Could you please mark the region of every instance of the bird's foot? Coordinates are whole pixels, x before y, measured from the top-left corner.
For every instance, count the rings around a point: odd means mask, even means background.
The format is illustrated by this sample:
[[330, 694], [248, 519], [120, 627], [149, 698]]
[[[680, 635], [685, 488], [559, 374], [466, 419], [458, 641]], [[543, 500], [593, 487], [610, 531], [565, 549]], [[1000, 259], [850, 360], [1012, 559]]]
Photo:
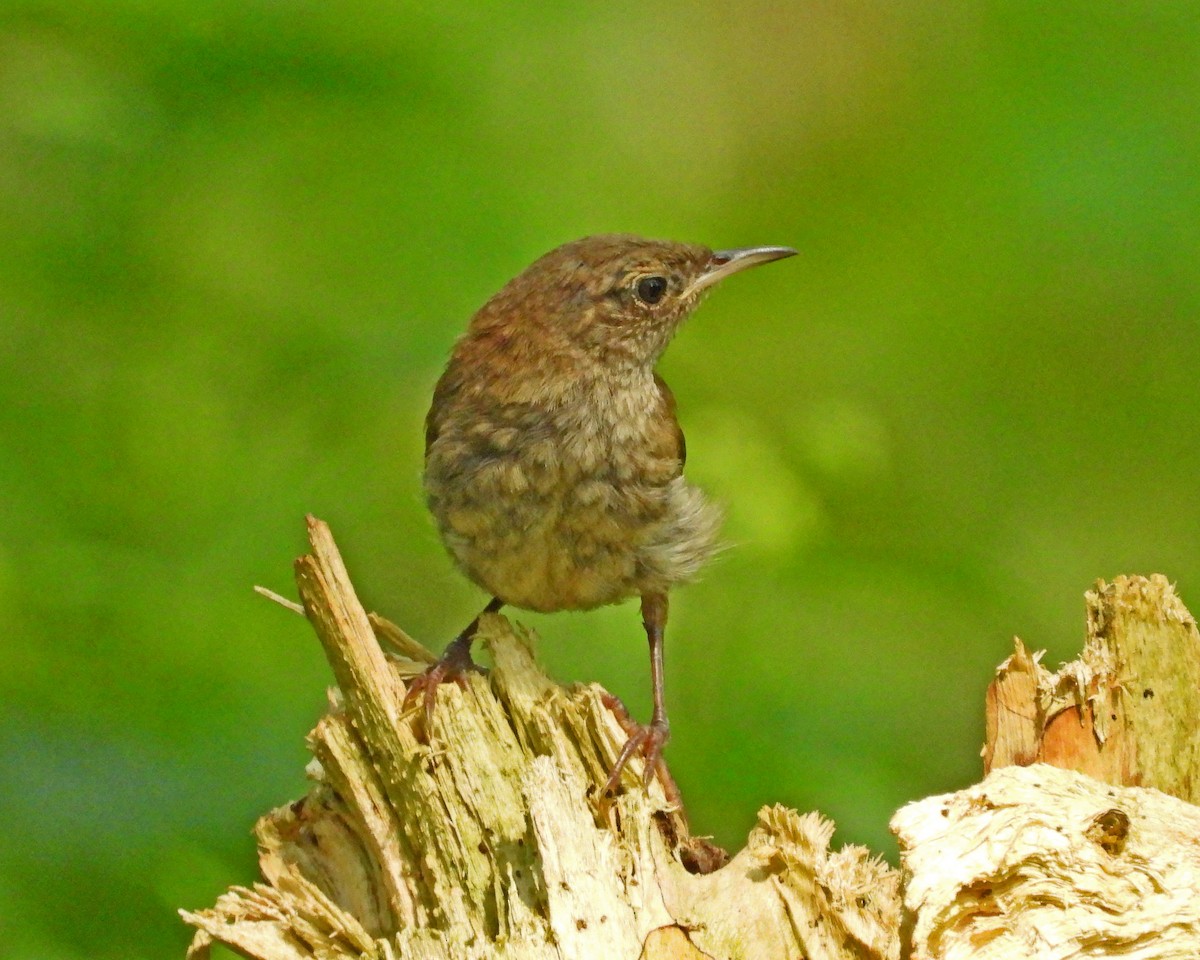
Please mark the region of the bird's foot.
[[655, 820], [669, 847], [674, 848], [681, 863], [690, 874], [710, 874], [729, 862], [730, 854], [707, 838], [691, 835], [680, 791], [661, 756], [662, 750], [669, 739], [669, 728], [665, 721], [643, 725], [633, 721], [621, 700], [613, 694], [605, 694], [601, 701], [611, 710], [628, 737], [600, 794], [599, 809], [602, 817], [606, 817], [611, 801], [610, 796], [617, 787], [626, 765], [633, 755], [640, 753], [644, 761], [643, 784], [647, 787], [653, 777], [658, 778], [669, 806], [655, 815]]
[[471, 637], [461, 635], [448, 645], [440, 658], [423, 673], [410, 680], [402, 704], [402, 711], [406, 712], [416, 704], [419, 699], [423, 701], [423, 723], [419, 733], [422, 740], [428, 742], [431, 735], [437, 688], [444, 682], [453, 682], [465, 691], [468, 677], [471, 673], [486, 674], [486, 670], [475, 663], [470, 654]]
[[681, 794], [662, 757], [662, 752], [670, 736], [669, 726], [665, 719], [654, 720], [649, 724], [640, 724], [632, 719], [622, 701], [614, 695], [606, 693], [602, 699], [605, 706], [611, 710], [628, 737], [600, 793], [600, 802], [603, 808], [607, 806], [610, 795], [615, 793], [627, 763], [636, 754], [643, 758], [643, 784], [646, 788], [654, 778], [658, 778], [668, 802], [672, 807], [682, 810]]

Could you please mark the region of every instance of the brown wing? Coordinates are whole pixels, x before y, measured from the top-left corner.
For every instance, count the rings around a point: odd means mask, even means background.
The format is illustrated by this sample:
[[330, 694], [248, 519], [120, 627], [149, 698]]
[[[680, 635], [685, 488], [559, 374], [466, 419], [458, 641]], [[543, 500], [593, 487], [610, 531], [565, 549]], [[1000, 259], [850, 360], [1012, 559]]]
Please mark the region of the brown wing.
[[452, 357], [435, 387], [431, 404], [425, 420], [425, 457], [428, 458], [430, 450], [440, 433], [446, 418], [460, 389], [462, 380], [459, 370], [459, 366]]
[[442, 391], [440, 381], [438, 387], [435, 391], [431, 406], [425, 419], [425, 458], [428, 459], [432, 447], [440, 434], [445, 418], [445, 407], [439, 395]]
[[432, 406], [427, 415], [425, 422], [425, 457], [428, 458], [430, 450], [437, 438], [440, 428], [435, 415], [435, 411]]
[[686, 461], [686, 440], [676, 414], [676, 401], [672, 391], [657, 372], [654, 375], [654, 381], [665, 404], [674, 432], [674, 456], [679, 460], [679, 471], [681, 474]]

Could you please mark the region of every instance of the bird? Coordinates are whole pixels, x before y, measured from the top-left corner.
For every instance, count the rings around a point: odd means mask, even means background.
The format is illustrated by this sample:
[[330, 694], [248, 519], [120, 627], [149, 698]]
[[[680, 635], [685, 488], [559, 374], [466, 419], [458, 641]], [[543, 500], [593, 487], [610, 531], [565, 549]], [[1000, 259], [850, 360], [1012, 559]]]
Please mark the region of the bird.
[[654, 368], [677, 330], [716, 285], [737, 272], [795, 255], [789, 246], [762, 246], [722, 250], [617, 233], [576, 239], [544, 254], [479, 308], [455, 346], [435, 389], [426, 420], [424, 491], [442, 541], [458, 569], [493, 598], [425, 673], [410, 681], [404, 707], [423, 699], [425, 732], [431, 731], [437, 686], [478, 671], [469, 651], [482, 616], [508, 606], [541, 612], [592, 609], [638, 597], [650, 654], [653, 711], [649, 724], [635, 723], [616, 696], [605, 698], [628, 736], [599, 795], [615, 794], [629, 759], [640, 754], [646, 786], [657, 774], [671, 800], [680, 796], [661, 756], [671, 734], [664, 696], [664, 640], [670, 590], [694, 579], [720, 546], [721, 510], [684, 477], [686, 447], [673, 393]]

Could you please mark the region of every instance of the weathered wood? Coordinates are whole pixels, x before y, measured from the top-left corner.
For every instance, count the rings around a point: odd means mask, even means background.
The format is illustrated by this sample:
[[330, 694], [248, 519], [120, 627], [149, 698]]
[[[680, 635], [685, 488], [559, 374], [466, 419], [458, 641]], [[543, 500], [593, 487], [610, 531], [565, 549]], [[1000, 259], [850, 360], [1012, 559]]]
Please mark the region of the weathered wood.
[[1200, 705], [1200, 639], [1193, 619], [1163, 576], [1102, 580], [1086, 595], [1088, 635], [1081, 657], [1052, 673], [1018, 640], [987, 691], [984, 782], [967, 790], [910, 804], [893, 817], [892, 828], [899, 838], [904, 876], [905, 956], [917, 960], [978, 960], [1098, 958], [1200, 958], [1200, 808], [1196, 808]]
[[[424, 668], [432, 656], [394, 626], [362, 611], [325, 524], [310, 520], [311, 554], [296, 562], [301, 598], [338, 680], [330, 710], [310, 735], [315, 785], [304, 799], [266, 815], [256, 827], [264, 883], [228, 891], [212, 909], [182, 915], [198, 928], [190, 955], [203, 958], [214, 941], [261, 960], [371, 958], [551, 958], [555, 960], [712, 957], [866, 960], [899, 957], [897, 873], [859, 847], [829, 851], [832, 824], [815, 814], [803, 816], [779, 807], [764, 808], [743, 850], [721, 869], [705, 874], [688, 870], [711, 860], [711, 848], [692, 836], [657, 784], [644, 791], [636, 762], [626, 775], [626, 789], [602, 816], [594, 797], [626, 736], [595, 685], [565, 689], [545, 677], [532, 658], [530, 636], [496, 614], [483, 618], [478, 637], [492, 652], [491, 676], [440, 688], [431, 746], [418, 740], [410, 717], [400, 715], [405, 679]], [[403, 655], [389, 660], [380, 649], [377, 636]]]
[[1194, 960], [1200, 956], [1200, 809], [1154, 789], [1112, 786], [1078, 773], [1043, 764], [999, 768], [978, 785], [958, 793], [926, 799], [903, 808], [891, 821], [902, 848], [905, 870], [906, 957], [912, 960], [1073, 960], [1105, 958], [1128, 960]]
[[1164, 576], [1118, 577], [1110, 584], [1100, 581], [1087, 595], [1088, 637], [1081, 657], [1052, 674], [1016, 639], [1014, 654], [1001, 665], [989, 689], [987, 701], [987, 740], [984, 750], [985, 770], [1040, 761], [1081, 772], [1111, 784], [1152, 786], [1195, 804], [1200, 797], [1200, 737], [1196, 736], [1200, 712], [1200, 637], [1194, 620]]
[[397, 627], [361, 609], [326, 525], [310, 519], [311, 554], [296, 562], [301, 599], [338, 680], [328, 711], [310, 735], [312, 788], [306, 798], [267, 814], [256, 826], [263, 883], [230, 889], [211, 909], [182, 914], [197, 930], [188, 956], [200, 960], [219, 942], [254, 960], [474, 960], [605, 960], [806, 958], [821, 960], [1072, 960], [1105, 957], [1157, 960], [1200, 957], [1200, 809], [1194, 805], [1200, 762], [1200, 640], [1194, 622], [1164, 578], [1119, 578], [1088, 593], [1088, 640], [1081, 658], [1052, 675], [1019, 641], [988, 691], [985, 781], [962, 791], [909, 804], [891, 821], [901, 846], [901, 873], [854, 846], [831, 852], [832, 824], [818, 815], [764, 807], [743, 849], [725, 864], [668, 804], [657, 782], [643, 790], [636, 761], [627, 773], [624, 793], [602, 810], [594, 797], [626, 736], [597, 685], [561, 688], [536, 667], [529, 635], [496, 614], [482, 618], [478, 637], [495, 661], [491, 675], [440, 687], [431, 744], [423, 743], [402, 710], [405, 683], [434, 657]]

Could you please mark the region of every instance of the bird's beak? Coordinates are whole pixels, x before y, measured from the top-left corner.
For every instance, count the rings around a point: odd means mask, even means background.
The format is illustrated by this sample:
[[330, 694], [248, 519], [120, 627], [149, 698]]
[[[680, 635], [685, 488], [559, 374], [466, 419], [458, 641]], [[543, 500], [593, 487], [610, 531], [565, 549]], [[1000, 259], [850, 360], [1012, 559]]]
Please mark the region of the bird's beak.
[[730, 275], [748, 268], [796, 255], [797, 251], [789, 247], [777, 246], [764, 246], [717, 251], [713, 252], [707, 267], [685, 292], [685, 296], [694, 295], [712, 286]]

